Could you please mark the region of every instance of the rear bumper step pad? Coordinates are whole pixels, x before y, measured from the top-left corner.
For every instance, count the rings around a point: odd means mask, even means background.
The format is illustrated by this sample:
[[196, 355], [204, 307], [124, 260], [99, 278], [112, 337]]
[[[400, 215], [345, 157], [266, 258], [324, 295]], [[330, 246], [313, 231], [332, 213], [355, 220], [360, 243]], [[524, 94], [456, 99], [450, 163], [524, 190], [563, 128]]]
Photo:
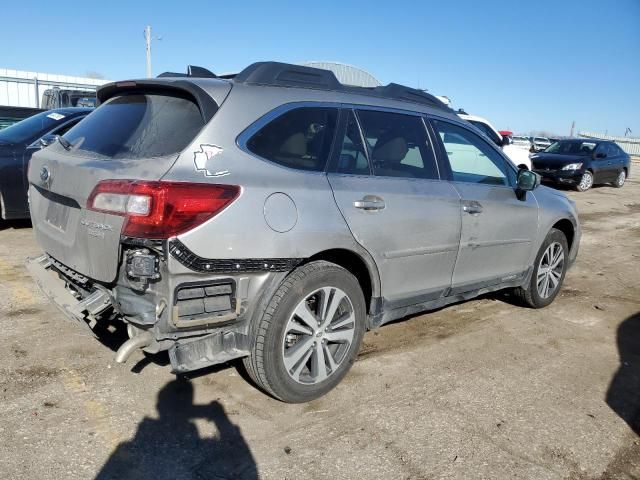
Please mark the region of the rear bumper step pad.
[[95, 322], [94, 316], [101, 313], [113, 304], [109, 294], [101, 289], [96, 289], [83, 299], [79, 299], [67, 288], [57, 272], [52, 268], [53, 262], [46, 254], [39, 257], [27, 259], [26, 268], [44, 295], [56, 305], [64, 314], [69, 319], [87, 329], [95, 336], [92, 328]]

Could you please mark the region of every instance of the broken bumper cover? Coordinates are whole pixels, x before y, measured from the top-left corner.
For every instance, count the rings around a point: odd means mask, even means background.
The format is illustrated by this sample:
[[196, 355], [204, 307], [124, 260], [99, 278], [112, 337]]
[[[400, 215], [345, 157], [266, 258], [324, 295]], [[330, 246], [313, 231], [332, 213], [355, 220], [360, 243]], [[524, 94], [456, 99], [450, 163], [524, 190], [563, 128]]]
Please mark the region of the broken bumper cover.
[[93, 329], [96, 321], [95, 316], [103, 312], [112, 305], [111, 297], [105, 290], [96, 289], [84, 298], [79, 298], [67, 287], [67, 283], [54, 268], [54, 264], [51, 258], [46, 254], [39, 257], [27, 259], [26, 268], [44, 295], [61, 310], [66, 317], [89, 331], [95, 336]]

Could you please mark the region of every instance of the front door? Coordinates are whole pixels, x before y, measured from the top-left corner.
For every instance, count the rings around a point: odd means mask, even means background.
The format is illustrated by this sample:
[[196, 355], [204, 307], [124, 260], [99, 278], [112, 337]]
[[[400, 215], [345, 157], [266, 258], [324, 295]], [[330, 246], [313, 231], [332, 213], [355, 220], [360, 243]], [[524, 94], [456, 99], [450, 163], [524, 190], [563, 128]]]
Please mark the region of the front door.
[[345, 111], [342, 141], [328, 177], [338, 206], [357, 242], [367, 249], [377, 263], [386, 308], [398, 308], [439, 298], [449, 287], [458, 249], [460, 232], [460, 201], [458, 193], [449, 182], [440, 181], [432, 146], [421, 117], [373, 110]]
[[461, 196], [461, 215], [462, 231], [458, 257], [455, 265], [452, 284], [452, 293], [458, 293], [501, 283], [522, 277], [529, 266], [533, 245], [538, 226], [538, 206], [533, 194], [529, 193], [519, 198], [515, 191], [516, 171], [498, 150], [469, 128], [443, 120], [432, 122], [442, 144], [442, 153], [448, 158], [451, 171], [451, 183]]

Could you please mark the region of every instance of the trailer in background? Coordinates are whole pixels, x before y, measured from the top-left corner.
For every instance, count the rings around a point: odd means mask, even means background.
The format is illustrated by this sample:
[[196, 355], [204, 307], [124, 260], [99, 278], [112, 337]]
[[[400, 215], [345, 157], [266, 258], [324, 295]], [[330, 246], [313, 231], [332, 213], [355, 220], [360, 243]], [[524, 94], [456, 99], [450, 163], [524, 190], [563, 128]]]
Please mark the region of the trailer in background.
[[108, 80], [91, 78], [4, 69], [0, 68], [0, 129], [46, 109], [82, 106], [96, 106], [96, 91], [99, 86], [109, 82]]

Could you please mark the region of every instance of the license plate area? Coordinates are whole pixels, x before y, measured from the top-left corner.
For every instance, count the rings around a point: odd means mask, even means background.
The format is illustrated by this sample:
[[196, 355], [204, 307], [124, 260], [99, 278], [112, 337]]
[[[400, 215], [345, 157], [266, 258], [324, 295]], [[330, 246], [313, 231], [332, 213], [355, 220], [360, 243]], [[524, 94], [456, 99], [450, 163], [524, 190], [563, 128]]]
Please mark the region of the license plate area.
[[67, 206], [60, 203], [50, 201], [48, 205], [45, 220], [52, 226], [64, 232], [66, 230], [68, 221], [70, 208]]

